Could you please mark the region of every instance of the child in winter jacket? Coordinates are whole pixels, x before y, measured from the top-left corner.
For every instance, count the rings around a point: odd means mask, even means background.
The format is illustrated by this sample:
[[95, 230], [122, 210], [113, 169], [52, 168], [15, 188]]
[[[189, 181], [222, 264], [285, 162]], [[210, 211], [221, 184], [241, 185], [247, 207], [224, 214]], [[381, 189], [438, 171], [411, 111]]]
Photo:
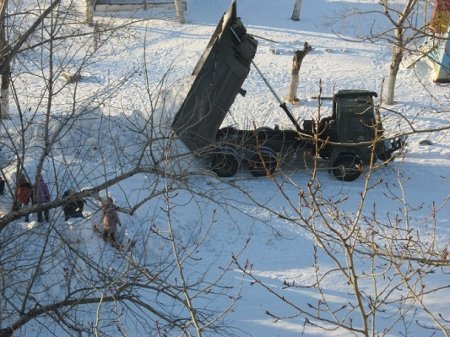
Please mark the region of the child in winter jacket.
[[[50, 193], [48, 187], [48, 186], [45, 182], [42, 175], [39, 175], [39, 177], [36, 188], [36, 200], [35, 200], [37, 204], [41, 203], [45, 203], [50, 201]], [[49, 211], [48, 209], [43, 211], [45, 219], [48, 223], [49, 219]], [[38, 221], [39, 222], [43, 222], [42, 211], [38, 211], [37, 213]]]
[[[32, 186], [27, 180], [25, 175], [21, 174], [18, 179], [18, 182], [16, 190], [16, 203], [17, 207], [21, 207], [26, 206], [30, 203], [32, 196], [33, 191], [32, 190]], [[29, 214], [25, 215], [25, 221], [28, 222], [29, 220]]]
[[117, 208], [114, 204], [112, 197], [107, 197], [106, 201], [102, 203], [101, 207], [104, 213], [103, 216], [103, 230], [104, 228], [103, 236], [105, 240], [111, 240], [112, 242], [116, 242], [115, 234], [117, 231], [117, 225], [121, 225], [119, 217], [116, 208]]
[[[84, 200], [80, 199], [77, 200], [70, 200], [66, 202], [63, 206], [63, 210], [66, 222], [69, 218], [85, 217], [83, 216]], [[66, 198], [71, 196], [75, 193], [74, 189], [70, 188], [70, 189], [64, 192], [62, 196], [62, 197]]]

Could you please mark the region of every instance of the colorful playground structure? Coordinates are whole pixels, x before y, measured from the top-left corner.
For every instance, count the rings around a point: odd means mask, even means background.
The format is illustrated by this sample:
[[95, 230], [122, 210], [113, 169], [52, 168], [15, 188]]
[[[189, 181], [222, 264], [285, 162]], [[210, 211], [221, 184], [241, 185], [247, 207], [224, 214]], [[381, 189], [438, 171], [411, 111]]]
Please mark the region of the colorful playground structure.
[[431, 35], [427, 39], [426, 44], [429, 49], [428, 58], [430, 60], [434, 70], [434, 82], [450, 82], [450, 0], [435, 0], [435, 4], [429, 25]]

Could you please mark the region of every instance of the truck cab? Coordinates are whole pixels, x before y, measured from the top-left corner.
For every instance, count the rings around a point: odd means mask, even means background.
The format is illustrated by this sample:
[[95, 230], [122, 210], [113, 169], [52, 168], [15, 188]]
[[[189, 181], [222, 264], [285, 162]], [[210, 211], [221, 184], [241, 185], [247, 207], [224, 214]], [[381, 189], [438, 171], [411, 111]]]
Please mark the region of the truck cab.
[[333, 108], [332, 116], [326, 117], [320, 120], [317, 130], [314, 130], [314, 121], [304, 121], [304, 129], [311, 133], [318, 132], [319, 144], [315, 148], [321, 158], [328, 160], [332, 163], [331, 169], [336, 178], [341, 180], [350, 181], [357, 179], [361, 173], [364, 167], [379, 160], [387, 162], [391, 159], [393, 152], [403, 146], [404, 140], [396, 139], [392, 141], [384, 140], [382, 122], [377, 116], [374, 103], [374, 97], [378, 97], [376, 92], [364, 90], [340, 90], [333, 97]]

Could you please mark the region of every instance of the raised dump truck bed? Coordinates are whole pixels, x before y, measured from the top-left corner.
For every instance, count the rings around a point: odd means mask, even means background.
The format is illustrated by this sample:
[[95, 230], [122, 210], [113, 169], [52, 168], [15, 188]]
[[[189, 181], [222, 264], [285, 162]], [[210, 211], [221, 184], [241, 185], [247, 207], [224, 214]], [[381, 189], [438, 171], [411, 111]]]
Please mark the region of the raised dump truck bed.
[[236, 4], [234, 0], [230, 7], [218, 24], [206, 48], [192, 73], [195, 77], [193, 84], [181, 107], [176, 115], [172, 125], [173, 130], [192, 151], [201, 152], [215, 143], [216, 134], [238, 93], [243, 93], [241, 88], [250, 70], [250, 66], [257, 50], [257, 41], [246, 33], [246, 29], [236, 14]]

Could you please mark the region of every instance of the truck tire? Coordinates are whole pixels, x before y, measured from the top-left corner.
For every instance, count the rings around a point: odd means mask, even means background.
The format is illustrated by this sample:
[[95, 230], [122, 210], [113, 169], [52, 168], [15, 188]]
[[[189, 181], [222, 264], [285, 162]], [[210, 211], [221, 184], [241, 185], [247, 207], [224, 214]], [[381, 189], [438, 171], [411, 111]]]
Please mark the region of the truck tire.
[[220, 177], [231, 177], [235, 175], [239, 167], [240, 162], [238, 158], [239, 158], [237, 152], [234, 148], [230, 147], [218, 147], [211, 155], [211, 170], [216, 173]]
[[333, 168], [332, 170], [334, 175], [338, 180], [347, 181], [353, 181], [357, 179], [360, 175], [363, 168], [363, 164], [360, 158], [356, 154], [346, 153], [344, 154], [340, 154], [335, 160], [333, 164]]
[[269, 176], [274, 174], [276, 172], [278, 164], [278, 160], [277, 155], [275, 151], [268, 147], [263, 147], [257, 150], [248, 160], [248, 168], [251, 174], [255, 177]]

